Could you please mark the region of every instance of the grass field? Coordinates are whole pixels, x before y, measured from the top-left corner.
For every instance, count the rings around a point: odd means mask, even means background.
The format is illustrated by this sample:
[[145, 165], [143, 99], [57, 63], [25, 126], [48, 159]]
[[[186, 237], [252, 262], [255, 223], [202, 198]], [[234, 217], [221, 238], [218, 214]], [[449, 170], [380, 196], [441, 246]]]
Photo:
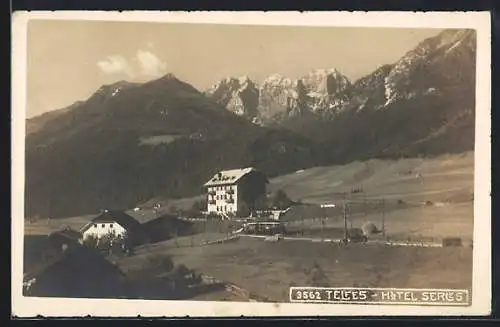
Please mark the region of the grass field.
[[[318, 167], [274, 178], [269, 185], [269, 191], [283, 189], [292, 199], [312, 203], [323, 203], [339, 197], [335, 194], [341, 192], [349, 192], [355, 188], [362, 188], [367, 199], [399, 199], [409, 202], [418, 202], [430, 200], [437, 202], [459, 202], [469, 199], [473, 192], [473, 175], [474, 159], [473, 152], [456, 155], [447, 155], [432, 159], [371, 160], [364, 162], [354, 162], [350, 164], [341, 166]], [[417, 174], [421, 174], [421, 178], [416, 178]]]
[[[239, 286], [253, 293], [273, 301], [287, 301], [289, 286], [311, 286], [328, 285], [334, 287], [354, 287], [449, 288], [471, 288], [472, 249], [467, 247], [451, 248], [428, 248], [392, 247], [361, 245], [352, 245], [346, 248], [340, 248], [336, 245], [308, 242], [286, 241], [270, 243], [257, 239], [241, 237], [238, 241], [227, 244], [187, 247], [180, 247], [164, 244], [161, 250], [151, 251], [144, 251], [136, 256], [122, 259], [118, 264], [123, 270], [134, 269], [146, 263], [149, 256], [160, 255], [172, 255], [175, 263], [182, 263], [193, 269], [198, 270]], [[203, 299], [217, 300], [219, 295], [215, 294], [213, 299], [208, 293]]]
[[[373, 222], [380, 230], [384, 224], [386, 236], [391, 238], [400, 240], [407, 239], [441, 242], [443, 238], [450, 237], [461, 237], [465, 244], [473, 241], [473, 203], [450, 203], [441, 205], [431, 205], [411, 206], [388, 211], [382, 216], [382, 212], [368, 212], [366, 215], [362, 214], [352, 215], [348, 223], [348, 227], [360, 228], [365, 222]], [[303, 222], [307, 229], [306, 233], [312, 233], [318, 236], [322, 235], [326, 237], [339, 237], [338, 233], [334, 234], [328, 232], [332, 229], [342, 229], [344, 224], [343, 218], [339, 216], [322, 219], [307, 219]], [[296, 221], [287, 229], [292, 230], [300, 230], [302, 227], [302, 221]]]

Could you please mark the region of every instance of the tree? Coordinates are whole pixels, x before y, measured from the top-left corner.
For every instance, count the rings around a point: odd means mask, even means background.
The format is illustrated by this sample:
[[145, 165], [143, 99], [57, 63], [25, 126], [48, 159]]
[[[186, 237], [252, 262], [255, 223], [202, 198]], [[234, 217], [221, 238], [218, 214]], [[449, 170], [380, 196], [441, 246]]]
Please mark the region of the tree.
[[97, 248], [100, 250], [105, 251], [109, 251], [112, 246], [114, 242], [117, 238], [116, 234], [112, 232], [110, 232], [98, 239], [97, 244]]
[[193, 203], [190, 209], [187, 210], [183, 213], [189, 216], [199, 216], [207, 207], [207, 200], [204, 198], [199, 200], [193, 202]]
[[294, 204], [294, 203], [283, 190], [280, 189], [276, 191], [271, 200], [271, 206], [276, 209], [280, 209], [282, 210], [287, 208]]
[[96, 236], [94, 235], [88, 235], [83, 241], [83, 245], [87, 247], [92, 249], [96, 249], [97, 248], [98, 240]]
[[171, 213], [176, 215], [179, 214], [179, 208], [177, 206], [173, 205], [172, 204], [169, 208], [169, 210]]
[[207, 199], [205, 198], [203, 198], [199, 200], [193, 202], [193, 204], [191, 208], [192, 211], [194, 211], [198, 212], [206, 210], [207, 206]]
[[265, 196], [261, 196], [257, 198], [255, 202], [255, 209], [260, 210], [264, 210], [268, 209], [269, 205], [268, 206], [267, 200]]
[[178, 240], [178, 236], [179, 232], [177, 226], [173, 225], [175, 226], [172, 226], [171, 235], [170, 235], [174, 240], [175, 244], [177, 248], [179, 247]]
[[250, 210], [248, 206], [245, 202], [242, 202], [239, 206], [237, 213], [237, 216], [240, 217], [248, 217], [250, 214]]

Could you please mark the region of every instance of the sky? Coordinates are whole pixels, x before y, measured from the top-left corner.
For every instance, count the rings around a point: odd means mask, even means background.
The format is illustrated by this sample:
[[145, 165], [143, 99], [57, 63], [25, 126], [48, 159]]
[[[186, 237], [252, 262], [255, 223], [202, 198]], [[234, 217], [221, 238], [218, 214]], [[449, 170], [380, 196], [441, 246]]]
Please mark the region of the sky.
[[42, 20], [30, 20], [28, 27], [27, 86], [27, 118], [53, 110], [63, 108], [77, 101], [86, 99], [101, 86], [121, 80], [141, 82], [157, 78], [169, 73], [203, 91], [225, 77], [246, 75], [258, 83], [272, 74], [279, 74], [292, 78], [297, 78], [314, 69], [336, 68], [353, 81], [372, 72], [380, 65], [393, 63], [423, 40], [439, 33], [441, 29], [363, 28], [268, 26], [124, 22]]

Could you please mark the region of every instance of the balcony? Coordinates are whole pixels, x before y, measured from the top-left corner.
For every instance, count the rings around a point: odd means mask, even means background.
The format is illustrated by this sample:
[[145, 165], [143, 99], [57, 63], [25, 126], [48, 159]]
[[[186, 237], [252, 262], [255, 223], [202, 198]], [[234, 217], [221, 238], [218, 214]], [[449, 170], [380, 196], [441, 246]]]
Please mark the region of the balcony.
[[232, 189], [230, 189], [226, 191], [226, 193], [231, 195], [234, 194], [234, 190]]
[[212, 205], [216, 204], [216, 200], [210, 200], [209, 199], [208, 204]]
[[216, 192], [214, 191], [209, 191], [207, 194], [211, 196], [215, 196], [216, 194]]
[[232, 197], [230, 198], [229, 198], [225, 201], [228, 203], [232, 203], [230, 204], [234, 203], [234, 199]]

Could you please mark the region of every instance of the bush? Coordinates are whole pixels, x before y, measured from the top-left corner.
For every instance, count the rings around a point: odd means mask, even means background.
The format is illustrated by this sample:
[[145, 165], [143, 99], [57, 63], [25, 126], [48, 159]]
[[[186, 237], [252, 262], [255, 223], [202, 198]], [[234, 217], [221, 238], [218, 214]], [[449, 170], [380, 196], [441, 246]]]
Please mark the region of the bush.
[[173, 274], [181, 278], [183, 278], [192, 272], [192, 271], [183, 264], [179, 264], [181, 265], [176, 266], [173, 271]]
[[171, 272], [174, 268], [174, 263], [171, 257], [170, 256], [162, 255], [157, 255], [149, 257], [148, 258], [148, 264], [147, 269], [150, 270], [159, 272], [163, 273], [167, 272]]
[[93, 235], [86, 237], [83, 241], [83, 245], [89, 248], [96, 249], [102, 251], [108, 251], [112, 250], [114, 252], [122, 249], [122, 246], [126, 250], [131, 250], [133, 247], [130, 235], [126, 234], [122, 235], [117, 235], [111, 232], [99, 238]]
[[378, 232], [378, 229], [374, 223], [370, 221], [369, 221], [365, 223], [361, 226], [362, 234], [368, 237], [370, 237], [369, 236]]

